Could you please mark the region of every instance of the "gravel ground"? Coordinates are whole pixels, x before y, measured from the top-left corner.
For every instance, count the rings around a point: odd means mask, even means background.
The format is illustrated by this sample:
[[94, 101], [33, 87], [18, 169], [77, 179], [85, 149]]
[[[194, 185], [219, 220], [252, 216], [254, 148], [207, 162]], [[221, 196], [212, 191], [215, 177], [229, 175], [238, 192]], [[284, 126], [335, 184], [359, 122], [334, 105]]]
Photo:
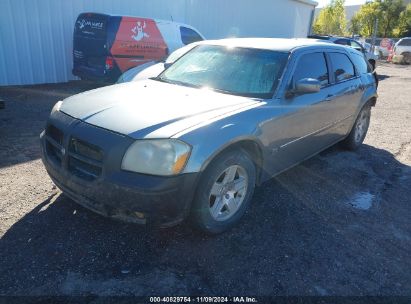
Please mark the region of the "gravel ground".
[[411, 295], [411, 67], [381, 64], [378, 69], [381, 78], [378, 102], [372, 113], [371, 126], [364, 145], [355, 153], [332, 148], [267, 182], [256, 190], [251, 210], [238, 227], [227, 233], [213, 237], [206, 237], [194, 232], [185, 224], [170, 229], [152, 230], [103, 218], [77, 205], [65, 196], [52, 184], [39, 158], [38, 136], [44, 125], [52, 105], [59, 99], [92, 88], [92, 84], [74, 82], [66, 84], [0, 88], [0, 96], [6, 100], [6, 108], [0, 112], [0, 295], [261, 295]]

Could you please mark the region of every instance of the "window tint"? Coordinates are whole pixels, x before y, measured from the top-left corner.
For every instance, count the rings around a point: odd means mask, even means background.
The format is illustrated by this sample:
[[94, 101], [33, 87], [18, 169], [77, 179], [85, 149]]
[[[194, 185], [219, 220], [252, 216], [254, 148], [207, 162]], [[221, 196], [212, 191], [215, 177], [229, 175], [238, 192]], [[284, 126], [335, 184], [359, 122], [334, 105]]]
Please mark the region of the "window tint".
[[403, 46], [411, 46], [411, 39], [402, 39], [398, 44], [398, 45]]
[[180, 31], [182, 43], [186, 45], [194, 42], [203, 40], [203, 38], [195, 31], [189, 28], [185, 27], [180, 27]]
[[349, 58], [345, 54], [339, 53], [329, 53], [333, 68], [333, 72], [336, 80], [338, 82], [354, 77], [355, 74], [353, 65]]
[[329, 81], [328, 72], [326, 63], [325, 58], [323, 53], [312, 53], [310, 54], [306, 54], [301, 57], [298, 62], [295, 70], [293, 78], [295, 82], [302, 79], [307, 78], [311, 78], [316, 79], [320, 81], [322, 86], [328, 85]]
[[341, 39], [337, 40], [334, 42], [335, 44], [346, 45], [350, 45], [349, 41], [346, 39]]
[[359, 74], [364, 74], [369, 73], [371, 72], [367, 61], [364, 56], [362, 56], [359, 54], [352, 54], [352, 56], [351, 57], [357, 70]]

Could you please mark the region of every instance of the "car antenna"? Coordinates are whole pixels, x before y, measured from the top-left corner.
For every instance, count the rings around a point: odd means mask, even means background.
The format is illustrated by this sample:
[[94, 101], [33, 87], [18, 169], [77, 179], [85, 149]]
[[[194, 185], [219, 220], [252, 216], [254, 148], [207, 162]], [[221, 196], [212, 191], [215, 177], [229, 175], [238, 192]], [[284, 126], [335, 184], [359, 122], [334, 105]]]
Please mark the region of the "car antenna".
[[172, 23], [173, 21], [173, 16], [171, 15], [170, 15]]

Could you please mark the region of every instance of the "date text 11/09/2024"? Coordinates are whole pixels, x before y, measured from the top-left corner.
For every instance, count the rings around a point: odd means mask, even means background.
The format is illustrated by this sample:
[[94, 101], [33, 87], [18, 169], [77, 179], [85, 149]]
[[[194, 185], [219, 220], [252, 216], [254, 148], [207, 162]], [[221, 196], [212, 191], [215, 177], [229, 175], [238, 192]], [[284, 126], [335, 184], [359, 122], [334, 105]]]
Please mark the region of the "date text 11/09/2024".
[[150, 297], [150, 303], [191, 303], [189, 302], [196, 303], [258, 303], [257, 299], [253, 297], [242, 297], [244, 296], [236, 297], [211, 297], [203, 296], [201, 297]]

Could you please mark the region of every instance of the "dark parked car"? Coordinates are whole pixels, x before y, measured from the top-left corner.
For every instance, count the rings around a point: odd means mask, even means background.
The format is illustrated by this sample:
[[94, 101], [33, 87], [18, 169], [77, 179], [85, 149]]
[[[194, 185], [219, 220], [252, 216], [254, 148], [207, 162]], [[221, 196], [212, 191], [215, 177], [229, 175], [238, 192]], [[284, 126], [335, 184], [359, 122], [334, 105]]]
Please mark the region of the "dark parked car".
[[310, 39], [231, 39], [211, 41], [197, 45], [155, 78], [106, 87], [76, 95], [59, 102], [54, 106], [41, 139], [43, 160], [50, 177], [64, 193], [80, 204], [100, 214], [136, 223], [150, 223], [166, 226], [175, 224], [189, 217], [193, 224], [208, 233], [217, 233], [227, 230], [240, 220], [251, 203], [255, 186], [339, 142], [349, 149], [357, 149], [365, 138], [370, 121], [371, 107], [375, 105], [377, 96], [375, 80], [362, 53], [342, 46], [317, 42]]

